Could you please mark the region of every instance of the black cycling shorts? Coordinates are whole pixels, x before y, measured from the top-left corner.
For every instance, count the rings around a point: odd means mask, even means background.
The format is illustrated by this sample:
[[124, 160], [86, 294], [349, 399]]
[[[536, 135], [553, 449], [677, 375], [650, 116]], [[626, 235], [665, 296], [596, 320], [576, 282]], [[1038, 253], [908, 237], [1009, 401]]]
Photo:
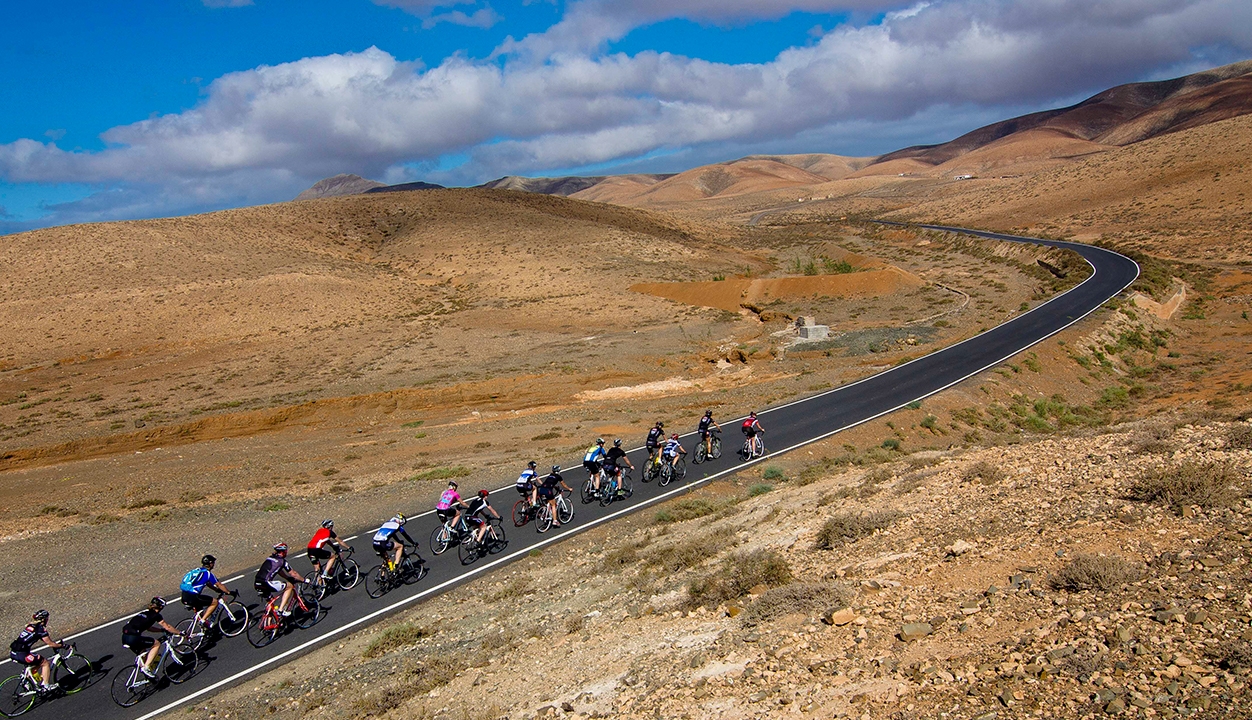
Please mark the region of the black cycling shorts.
[[329, 560], [332, 556], [332, 551], [324, 547], [322, 548], [310, 547], [307, 550], [308, 557], [312, 560]]
[[137, 655], [149, 650], [156, 642], [155, 638], [145, 635], [135, 635], [123, 634], [122, 645]]
[[522, 497], [526, 498], [530, 497], [533, 487], [528, 485], [526, 486], [515, 486], [515, 488]]
[[390, 539], [382, 542], [374, 542], [373, 545], [374, 550], [381, 556], [387, 557], [395, 548], [395, 542]]
[[601, 463], [598, 461], [586, 461], [586, 459], [583, 463], [584, 468], [586, 468], [589, 472], [593, 473], [597, 473], [601, 468]]
[[196, 611], [200, 611], [208, 607], [212, 601], [210, 598], [200, 593], [195, 593], [184, 590], [181, 593], [181, 599], [182, 603]]
[[456, 510], [452, 508], [446, 509], [436, 509], [435, 511], [437, 516], [442, 523], [446, 523], [455, 516]]
[[41, 655], [33, 651], [22, 653], [11, 651], [10, 658], [17, 663], [26, 666], [33, 666], [41, 663], [43, 659]]
[[558, 488], [554, 487], [550, 488], [546, 487], [540, 487], [538, 492], [540, 497], [546, 500], [554, 499], [558, 493]]

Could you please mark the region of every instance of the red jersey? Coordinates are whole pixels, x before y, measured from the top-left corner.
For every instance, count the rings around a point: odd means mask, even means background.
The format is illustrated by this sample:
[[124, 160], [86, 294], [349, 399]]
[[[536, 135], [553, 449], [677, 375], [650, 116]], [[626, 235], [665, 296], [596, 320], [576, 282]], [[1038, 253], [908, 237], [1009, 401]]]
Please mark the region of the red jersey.
[[321, 549], [334, 535], [330, 529], [326, 528], [322, 528], [317, 531], [308, 544], [308, 549]]

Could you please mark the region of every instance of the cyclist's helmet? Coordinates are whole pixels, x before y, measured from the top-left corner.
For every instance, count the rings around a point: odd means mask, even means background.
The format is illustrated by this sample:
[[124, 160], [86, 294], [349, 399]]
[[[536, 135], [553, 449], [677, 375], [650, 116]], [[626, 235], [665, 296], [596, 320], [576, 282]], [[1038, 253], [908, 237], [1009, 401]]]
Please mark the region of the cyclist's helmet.
[[483, 498], [487, 498], [489, 495], [489, 491], [488, 491], [484, 489], [480, 489], [477, 493], [479, 497]]
[[401, 513], [397, 513], [392, 519], [392, 521], [402, 526], [407, 522], [407, 518]]
[[553, 465], [551, 469], [552, 473], [559, 473], [561, 468], [559, 465]]
[[33, 614], [32, 617], [33, 620], [39, 622], [47, 622], [50, 616], [49, 612], [45, 609], [40, 609]]
[[598, 445], [604, 445], [606, 441], [602, 438], [597, 438], [596, 443]]
[[456, 489], [459, 485], [453, 480], [449, 480], [448, 485], [448, 487]]
[[167, 603], [163, 598], [158, 596], [154, 596], [150, 601], [149, 606], [159, 611], [160, 610], [164, 609]]
[[712, 417], [713, 413], [714, 412], [710, 409], [711, 410], [706, 410], [704, 414], [706, 418], [707, 417]]
[[622, 441], [620, 438], [616, 438], [613, 443], [614, 447], [620, 447], [622, 443]]
[[215, 563], [216, 561], [216, 557], [210, 554], [207, 554], [202, 557], [202, 566], [206, 567]]
[[527, 467], [531, 469], [535, 469], [537, 466], [537, 462], [532, 460], [527, 463]]
[[274, 545], [273, 549], [276, 554], [285, 554], [288, 552], [289, 548], [287, 544], [283, 542]]
[[663, 421], [658, 420], [656, 424], [656, 427], [661, 428], [665, 427]]
[[671, 435], [671, 439], [676, 440], [680, 439], [679, 438], [679, 434], [675, 433]]
[[333, 519], [327, 519], [322, 522], [321, 527], [328, 529], [333, 528], [334, 524]]

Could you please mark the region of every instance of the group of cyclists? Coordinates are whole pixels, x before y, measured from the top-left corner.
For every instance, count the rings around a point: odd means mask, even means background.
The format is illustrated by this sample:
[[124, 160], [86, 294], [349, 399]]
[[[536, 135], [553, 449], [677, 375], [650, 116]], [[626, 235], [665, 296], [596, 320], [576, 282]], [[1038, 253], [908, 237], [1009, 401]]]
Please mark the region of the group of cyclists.
[[[308, 542], [306, 550], [315, 574], [307, 578], [293, 568], [287, 560], [289, 548], [285, 542], [277, 543], [254, 575], [254, 588], [266, 602], [280, 595], [275, 608], [282, 617], [290, 616], [296, 584], [330, 579], [341, 552], [352, 550], [335, 532], [333, 520], [326, 519]], [[451, 479], [436, 503], [435, 512], [440, 521], [481, 542], [491, 520], [501, 518], [489, 501], [489, 491], [482, 489], [467, 501], [461, 498], [456, 481]], [[199, 566], [185, 573], [180, 584], [180, 601], [197, 615], [204, 628], [211, 631], [216, 610], [225, 594], [237, 599], [239, 591], [230, 589], [214, 573], [217, 557], [205, 553]], [[147, 655], [140, 669], [150, 678], [160, 650], [155, 633], [179, 634], [161, 615], [168, 601], [154, 596], [145, 608], [122, 625], [122, 645], [138, 656]], [[49, 611], [42, 609], [34, 613], [31, 620], [10, 645], [10, 659], [39, 673], [42, 694], [57, 689], [52, 677], [50, 660], [34, 649], [39, 642], [54, 650], [66, 647], [65, 642], [54, 640], [48, 631]], [[618, 438], [607, 451], [605, 438], [599, 438], [584, 453], [583, 463], [596, 492], [620, 492], [622, 472], [634, 468]], [[518, 477], [514, 488], [533, 508], [547, 503], [555, 526], [560, 526], [556, 504], [559, 493], [573, 491], [561, 476], [561, 467], [555, 464], [546, 475], [540, 476], [532, 459]], [[417, 542], [405, 532], [406, 516], [398, 512], [378, 529], [371, 539], [373, 549], [392, 572], [401, 565], [408, 542], [416, 554]], [[657, 421], [646, 437], [647, 463], [676, 463], [686, 452], [676, 432], [666, 437], [663, 421]], [[722, 431], [709, 409], [700, 420], [697, 431], [708, 455], [712, 454], [713, 433]], [[764, 431], [753, 411], [741, 424], [748, 451]], [[217, 597], [204, 594], [206, 587], [218, 592]], [[609, 487], [601, 488], [601, 479], [608, 481]], [[418, 565], [426, 561], [417, 555]]]

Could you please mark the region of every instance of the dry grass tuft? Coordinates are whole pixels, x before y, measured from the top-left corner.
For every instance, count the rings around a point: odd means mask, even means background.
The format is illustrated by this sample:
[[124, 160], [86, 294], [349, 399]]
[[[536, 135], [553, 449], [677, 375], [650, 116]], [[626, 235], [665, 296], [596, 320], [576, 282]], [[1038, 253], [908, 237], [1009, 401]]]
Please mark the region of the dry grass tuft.
[[840, 513], [830, 518], [819, 531], [814, 543], [814, 550], [832, 550], [873, 534], [875, 531], [888, 527], [901, 517], [902, 513], [895, 511], [880, 511], [864, 514]]
[[1228, 428], [1226, 442], [1228, 449], [1237, 450], [1248, 450], [1252, 449], [1252, 425], [1243, 423], [1233, 425]]
[[1139, 579], [1143, 573], [1142, 566], [1115, 556], [1084, 555], [1077, 555], [1070, 563], [1048, 580], [1054, 589], [1076, 592], [1090, 590], [1107, 592]]
[[792, 577], [789, 565], [783, 557], [775, 551], [759, 550], [732, 555], [724, 561], [719, 569], [692, 582], [688, 590], [688, 606], [693, 607], [706, 606], [715, 607], [723, 602], [741, 597], [757, 586], [775, 587], [789, 583]]
[[1158, 502], [1177, 508], [1195, 505], [1203, 508], [1224, 507], [1232, 504], [1243, 494], [1238, 488], [1241, 478], [1239, 471], [1231, 463], [1205, 463], [1194, 461], [1188, 461], [1180, 464], [1167, 466], [1145, 472], [1130, 488], [1129, 498], [1140, 502]]
[[979, 461], [966, 469], [962, 477], [965, 482], [977, 482], [984, 485], [995, 485], [1000, 483], [1007, 477], [1004, 471], [999, 467], [987, 461]]
[[792, 583], [771, 589], [762, 594], [748, 610], [744, 617], [745, 623], [754, 624], [768, 621], [793, 613], [819, 613], [847, 606], [851, 594], [842, 585], [829, 583]]
[[434, 634], [430, 629], [410, 623], [405, 623], [388, 629], [379, 637], [372, 641], [363, 654], [363, 659], [376, 658], [394, 650], [416, 644], [419, 640]]

